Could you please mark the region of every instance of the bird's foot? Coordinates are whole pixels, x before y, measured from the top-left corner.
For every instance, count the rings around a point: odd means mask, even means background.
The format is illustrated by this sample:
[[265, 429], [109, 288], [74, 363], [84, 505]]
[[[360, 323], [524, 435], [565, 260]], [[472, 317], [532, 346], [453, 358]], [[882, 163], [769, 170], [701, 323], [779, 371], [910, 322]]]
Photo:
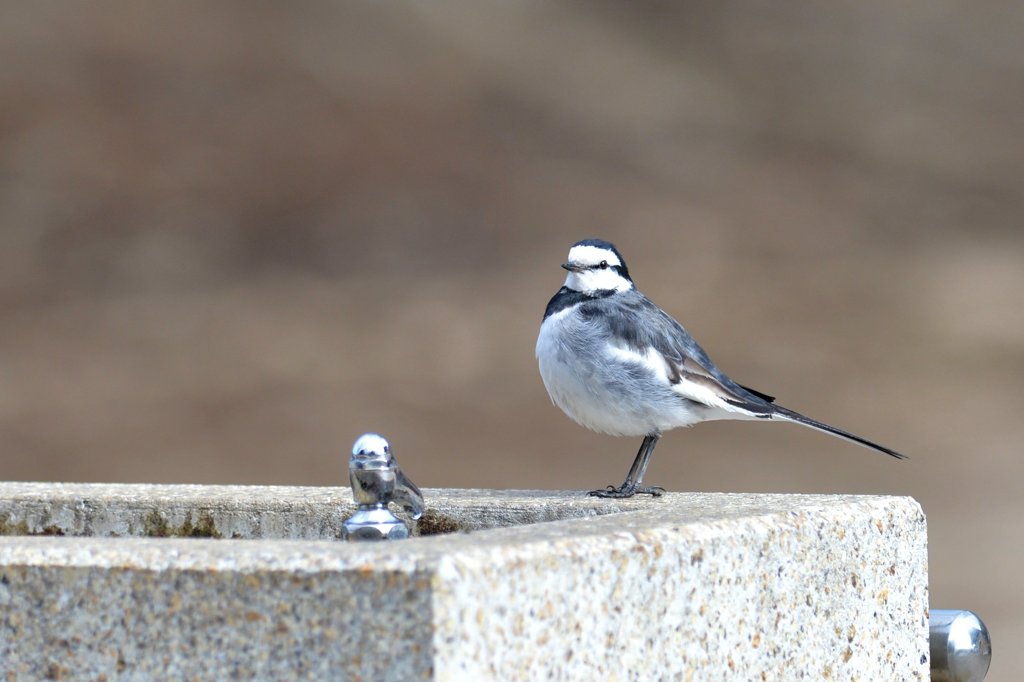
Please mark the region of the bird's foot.
[[632, 497], [637, 494], [648, 494], [655, 497], [658, 497], [665, 493], [665, 489], [657, 486], [644, 487], [640, 487], [635, 484], [625, 483], [618, 487], [610, 485], [603, 489], [590, 491], [588, 494], [595, 497], [621, 499]]

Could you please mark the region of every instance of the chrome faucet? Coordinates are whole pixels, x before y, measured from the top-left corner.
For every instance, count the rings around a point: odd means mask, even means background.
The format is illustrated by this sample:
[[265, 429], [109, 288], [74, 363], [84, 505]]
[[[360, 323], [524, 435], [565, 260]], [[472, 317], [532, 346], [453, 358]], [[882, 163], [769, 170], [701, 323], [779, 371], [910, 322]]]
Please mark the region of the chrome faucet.
[[419, 489], [399, 468], [387, 440], [375, 433], [367, 433], [355, 441], [349, 463], [349, 477], [357, 510], [343, 525], [343, 539], [351, 541], [368, 541], [400, 539], [409, 537], [410, 529], [406, 522], [394, 515], [388, 505], [395, 502], [414, 520], [420, 519], [425, 509], [424, 500]]

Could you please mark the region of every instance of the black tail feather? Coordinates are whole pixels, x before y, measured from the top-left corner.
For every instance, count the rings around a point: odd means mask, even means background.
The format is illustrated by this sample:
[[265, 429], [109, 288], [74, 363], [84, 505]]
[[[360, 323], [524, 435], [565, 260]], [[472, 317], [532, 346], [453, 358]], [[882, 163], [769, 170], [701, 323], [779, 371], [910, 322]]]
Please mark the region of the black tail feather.
[[815, 420], [781, 406], [773, 405], [773, 417], [779, 417], [844, 439], [862, 446], [882, 452], [897, 459], [908, 459], [907, 456], [879, 444], [838, 428]]
[[775, 397], [761, 392], [744, 385], [740, 385], [744, 390], [764, 400], [769, 403], [774, 403]]

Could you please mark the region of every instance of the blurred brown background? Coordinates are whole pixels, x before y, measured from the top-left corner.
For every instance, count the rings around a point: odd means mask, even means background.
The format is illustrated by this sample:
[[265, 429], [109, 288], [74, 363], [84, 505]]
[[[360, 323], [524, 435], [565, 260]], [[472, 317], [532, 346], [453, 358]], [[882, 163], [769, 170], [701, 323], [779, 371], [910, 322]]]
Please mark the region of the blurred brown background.
[[565, 275], [559, 268], [572, 241], [596, 235], [618, 243], [640, 287], [687, 326], [727, 373], [791, 406], [909, 453], [902, 463], [793, 426], [715, 423], [667, 435], [646, 478], [673, 490], [906, 494], [918, 498], [930, 518], [932, 605], [976, 609], [994, 632], [993, 681], [1024, 668], [1024, 600], [1017, 576], [1024, 551], [1022, 478], [1024, 330], [1024, 4], [860, 2], [558, 4], [538, 3], [4, 3], [0, 9], [0, 479], [344, 485], [346, 452], [359, 433], [377, 429], [392, 439], [404, 468], [423, 486], [587, 489], [621, 481], [639, 442], [587, 433], [549, 404], [532, 351], [542, 311]]

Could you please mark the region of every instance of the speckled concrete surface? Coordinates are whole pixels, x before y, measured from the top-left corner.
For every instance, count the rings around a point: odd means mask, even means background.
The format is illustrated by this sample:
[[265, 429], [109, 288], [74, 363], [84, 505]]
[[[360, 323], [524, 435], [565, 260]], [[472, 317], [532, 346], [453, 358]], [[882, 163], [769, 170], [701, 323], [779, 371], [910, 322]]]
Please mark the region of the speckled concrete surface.
[[[461, 680], [840, 679], [928, 679], [926, 525], [918, 504], [908, 498], [817, 496], [682, 494], [609, 504], [574, 493], [427, 490], [435, 530], [491, 528], [378, 545], [350, 545], [327, 539], [236, 540], [115, 537], [0, 537], [0, 667], [9, 679], [226, 679]], [[144, 535], [155, 527], [130, 519], [101, 530], [129, 508], [145, 516], [170, 509], [168, 520], [204, 509], [221, 537], [333, 537], [337, 525], [326, 521], [351, 509], [344, 489], [63, 486], [0, 485], [5, 532], [72, 533], [74, 529]], [[271, 511], [281, 523], [266, 522]]]

